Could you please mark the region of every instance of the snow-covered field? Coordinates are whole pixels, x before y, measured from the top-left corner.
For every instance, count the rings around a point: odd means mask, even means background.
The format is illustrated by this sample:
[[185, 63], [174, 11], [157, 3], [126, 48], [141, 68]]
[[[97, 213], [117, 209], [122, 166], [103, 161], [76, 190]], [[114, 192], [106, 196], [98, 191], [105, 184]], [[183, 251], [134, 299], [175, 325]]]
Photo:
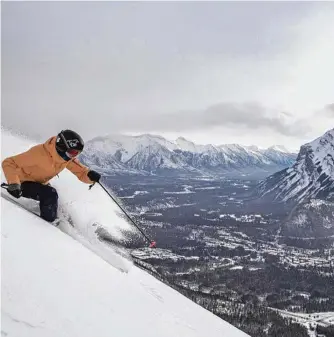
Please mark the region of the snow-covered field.
[[233, 219], [237, 221], [244, 222], [248, 222], [252, 223], [256, 221], [257, 222], [264, 224], [268, 223], [263, 219], [262, 215], [258, 214], [247, 214], [239, 216], [239, 217], [234, 214], [221, 214], [220, 213], [219, 218], [224, 219]]
[[145, 249], [136, 250], [132, 251], [132, 256], [134, 256], [141, 259], [142, 260], [155, 258], [167, 260], [171, 260], [175, 262], [177, 261], [188, 260], [199, 260], [199, 256], [189, 256], [189, 257], [173, 253], [169, 250], [165, 249], [161, 249], [157, 248], [153, 251], [149, 248], [145, 248]]
[[192, 191], [191, 192], [191, 188], [194, 188], [190, 185], [183, 185], [183, 191], [177, 191], [179, 192], [173, 191], [165, 191], [164, 194], [191, 194], [196, 192]]
[[119, 197], [121, 199], [132, 199], [134, 198], [138, 195], [142, 195], [149, 194], [149, 192], [147, 191], [135, 191], [133, 195], [129, 196]]
[[[247, 335], [240, 331], [199, 306], [144, 271], [132, 265], [130, 261], [121, 257], [105, 245], [99, 244], [95, 232], [97, 223], [104, 227], [110, 234], [121, 240], [127, 239], [123, 232], [131, 233], [132, 229], [126, 221], [119, 217], [117, 207], [98, 186], [88, 191], [88, 186], [80, 182], [70, 172], [62, 172], [59, 178], [53, 179], [52, 184], [57, 188], [60, 198], [60, 204], [65, 217], [70, 217], [74, 225], [74, 229], [64, 220], [61, 228], [57, 228], [1, 198], [1, 231], [2, 259], [1, 270], [2, 274], [1, 287], [1, 335], [11, 337], [24, 337], [107, 336], [185, 336], [220, 336], [239, 337]], [[2, 129], [2, 159], [7, 156], [27, 149], [33, 142], [13, 136]], [[116, 262], [128, 268], [126, 274], [112, 265]]]

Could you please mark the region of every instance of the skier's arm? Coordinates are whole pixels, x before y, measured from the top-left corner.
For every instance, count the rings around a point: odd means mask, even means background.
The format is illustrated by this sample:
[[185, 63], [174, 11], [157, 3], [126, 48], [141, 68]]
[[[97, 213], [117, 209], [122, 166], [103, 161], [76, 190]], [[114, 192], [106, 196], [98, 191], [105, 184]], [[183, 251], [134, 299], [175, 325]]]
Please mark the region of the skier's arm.
[[77, 159], [73, 159], [75, 160], [69, 162], [67, 166], [67, 170], [68, 168], [72, 173], [78, 177], [78, 179], [85, 183], [90, 184], [91, 184], [94, 182], [90, 180], [87, 175], [90, 170], [89, 169], [89, 168], [80, 163]]
[[8, 184], [20, 184], [19, 173], [18, 171], [23, 168], [27, 166], [31, 166], [33, 163], [35, 156], [36, 147], [33, 147], [27, 151], [10, 157], [5, 158], [2, 163], [2, 168]]

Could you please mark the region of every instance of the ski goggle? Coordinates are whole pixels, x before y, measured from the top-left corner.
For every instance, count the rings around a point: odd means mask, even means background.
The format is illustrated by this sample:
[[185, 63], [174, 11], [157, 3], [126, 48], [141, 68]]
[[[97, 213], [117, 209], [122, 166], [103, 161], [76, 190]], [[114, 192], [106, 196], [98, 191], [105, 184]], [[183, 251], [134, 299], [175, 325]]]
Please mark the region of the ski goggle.
[[74, 149], [69, 149], [66, 151], [66, 155], [71, 158], [73, 158], [79, 155], [81, 151]]

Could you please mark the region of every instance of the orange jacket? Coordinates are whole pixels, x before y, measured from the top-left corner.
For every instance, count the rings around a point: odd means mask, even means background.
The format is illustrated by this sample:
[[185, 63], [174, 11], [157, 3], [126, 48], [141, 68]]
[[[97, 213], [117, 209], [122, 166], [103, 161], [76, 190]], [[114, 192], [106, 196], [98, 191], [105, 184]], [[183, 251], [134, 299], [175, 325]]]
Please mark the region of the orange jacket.
[[47, 184], [48, 182], [65, 168], [69, 169], [74, 174], [84, 183], [93, 183], [87, 176], [89, 169], [80, 163], [77, 159], [73, 159], [66, 161], [59, 156], [55, 147], [56, 137], [54, 136], [49, 139], [43, 144], [39, 144], [20, 154], [4, 159], [2, 163], [2, 167], [8, 184], [16, 183], [19, 184], [26, 181], [32, 181]]

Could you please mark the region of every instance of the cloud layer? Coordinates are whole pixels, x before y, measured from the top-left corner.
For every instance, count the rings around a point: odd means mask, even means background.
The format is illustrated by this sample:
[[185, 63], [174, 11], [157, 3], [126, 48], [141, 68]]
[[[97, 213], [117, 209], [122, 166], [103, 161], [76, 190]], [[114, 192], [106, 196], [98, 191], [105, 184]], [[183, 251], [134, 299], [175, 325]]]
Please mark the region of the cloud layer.
[[[333, 103], [326, 105], [324, 111], [324, 112], [327, 116], [331, 116], [334, 117], [334, 103]], [[334, 121], [333, 119], [333, 123], [334, 125]]]
[[46, 138], [64, 128], [74, 128], [87, 139], [100, 134], [119, 132], [139, 132], [188, 133], [207, 142], [254, 142], [266, 146], [281, 141], [286, 145], [292, 143], [296, 145], [324, 131], [330, 120], [331, 114], [322, 114], [323, 118], [312, 119], [315, 110], [333, 101], [334, 75], [334, 3], [276, 2], [261, 3], [229, 2], [195, 3], [61, 2], [4, 2], [2, 6], [2, 124], [17, 128], [29, 134]]
[[218, 104], [213, 105], [203, 110], [186, 110], [181, 112], [166, 114], [152, 114], [144, 115], [137, 121], [135, 125], [123, 123], [123, 119], [118, 121], [120, 129], [126, 129], [129, 131], [134, 131], [143, 130], [149, 132], [153, 130], [165, 132], [174, 132], [179, 131], [180, 133], [194, 130], [207, 132], [212, 128], [220, 127], [236, 129], [246, 128], [255, 132], [265, 129], [287, 136], [297, 137], [308, 132], [310, 128], [306, 120], [293, 118], [291, 114], [284, 112], [271, 111], [258, 103], [250, 102], [236, 104], [223, 102]]

